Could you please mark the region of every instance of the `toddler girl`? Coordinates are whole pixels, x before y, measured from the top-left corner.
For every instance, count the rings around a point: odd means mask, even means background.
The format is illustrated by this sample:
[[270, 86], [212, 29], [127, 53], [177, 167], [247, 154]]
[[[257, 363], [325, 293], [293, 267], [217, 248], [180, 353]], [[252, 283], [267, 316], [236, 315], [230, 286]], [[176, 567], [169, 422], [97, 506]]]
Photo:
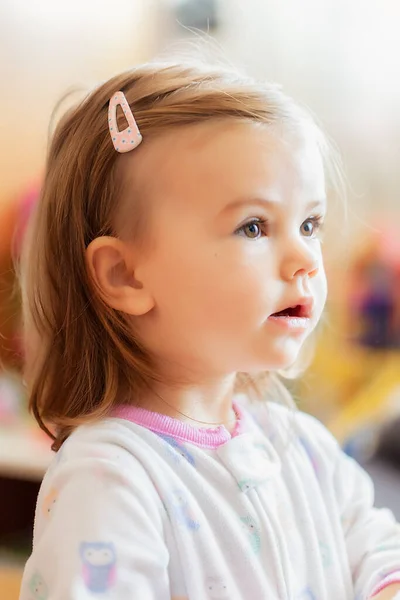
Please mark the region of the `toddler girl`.
[[150, 64], [117, 76], [97, 88], [61, 120], [52, 139], [43, 189], [25, 248], [22, 281], [27, 348], [26, 374], [32, 411], [41, 426], [53, 437], [56, 454], [40, 488], [35, 521], [33, 551], [25, 567], [21, 600], [223, 600], [341, 600], [394, 598], [400, 587], [400, 530], [389, 511], [374, 509], [371, 481], [316, 420], [283, 405], [276, 373], [295, 364], [304, 343], [317, 324], [325, 304], [326, 286], [319, 235], [326, 214], [326, 174], [331, 171], [327, 144], [314, 121], [273, 85], [258, 83], [228, 70], [195, 64]]

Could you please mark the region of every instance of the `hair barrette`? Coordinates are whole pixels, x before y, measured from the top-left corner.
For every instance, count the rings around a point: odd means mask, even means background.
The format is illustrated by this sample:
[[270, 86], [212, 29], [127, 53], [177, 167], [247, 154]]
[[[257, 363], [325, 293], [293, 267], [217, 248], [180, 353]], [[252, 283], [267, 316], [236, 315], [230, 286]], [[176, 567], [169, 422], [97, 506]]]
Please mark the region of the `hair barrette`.
[[[108, 116], [109, 129], [111, 137], [115, 150], [120, 153], [125, 153], [130, 151], [137, 147], [142, 142], [142, 136], [140, 132], [135, 119], [129, 105], [123, 92], [119, 91], [114, 93], [109, 103]], [[116, 115], [118, 106], [120, 106], [128, 123], [128, 127], [121, 131], [118, 130], [117, 120]]]

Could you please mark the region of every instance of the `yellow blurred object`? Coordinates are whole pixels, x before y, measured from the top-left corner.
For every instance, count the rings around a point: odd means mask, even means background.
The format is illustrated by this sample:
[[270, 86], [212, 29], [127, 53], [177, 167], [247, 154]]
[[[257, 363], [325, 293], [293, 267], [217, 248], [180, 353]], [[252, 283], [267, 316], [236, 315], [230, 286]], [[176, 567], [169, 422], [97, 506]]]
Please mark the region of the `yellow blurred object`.
[[377, 372], [381, 369], [384, 353], [373, 352], [361, 346], [348, 342], [344, 337], [341, 329], [328, 326], [324, 326], [320, 332], [317, 342], [313, 360], [306, 374], [298, 382], [298, 394], [302, 408], [310, 412], [326, 423], [343, 410], [374, 377]]
[[374, 350], [354, 343], [343, 335], [344, 326], [338, 314], [331, 314], [329, 321], [324, 323], [317, 343], [314, 359], [307, 374], [300, 382], [298, 393], [301, 407], [319, 418], [342, 444], [352, 437], [357, 431], [370, 426], [379, 426], [400, 412], [400, 350]]
[[378, 425], [386, 420], [392, 408], [391, 403], [394, 396], [400, 388], [400, 352], [394, 352], [383, 355], [374, 356], [376, 368], [378, 356], [380, 365], [373, 372], [369, 371], [371, 377], [348, 404], [344, 406], [332, 420], [327, 423], [328, 427], [335, 436], [339, 442], [343, 442], [351, 436], [356, 430], [372, 424]]

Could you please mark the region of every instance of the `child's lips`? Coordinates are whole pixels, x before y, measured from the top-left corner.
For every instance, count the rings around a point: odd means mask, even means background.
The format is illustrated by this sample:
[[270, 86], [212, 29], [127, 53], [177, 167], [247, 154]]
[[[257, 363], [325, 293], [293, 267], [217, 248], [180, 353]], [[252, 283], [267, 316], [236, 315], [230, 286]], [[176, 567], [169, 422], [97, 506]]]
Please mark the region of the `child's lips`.
[[302, 317], [276, 316], [272, 315], [268, 318], [268, 322], [274, 323], [280, 327], [290, 331], [303, 331], [309, 328], [311, 323], [311, 318]]
[[305, 318], [310, 319], [312, 316], [314, 305], [314, 299], [310, 296], [305, 297], [301, 297], [291, 303], [287, 303], [284, 307], [274, 313], [269, 317], [274, 317], [281, 318], [290, 317]]
[[312, 297], [303, 297], [298, 299], [295, 302], [286, 304], [286, 307], [281, 309], [269, 316], [268, 321], [273, 323], [289, 331], [304, 331], [310, 327], [314, 304], [314, 301]]

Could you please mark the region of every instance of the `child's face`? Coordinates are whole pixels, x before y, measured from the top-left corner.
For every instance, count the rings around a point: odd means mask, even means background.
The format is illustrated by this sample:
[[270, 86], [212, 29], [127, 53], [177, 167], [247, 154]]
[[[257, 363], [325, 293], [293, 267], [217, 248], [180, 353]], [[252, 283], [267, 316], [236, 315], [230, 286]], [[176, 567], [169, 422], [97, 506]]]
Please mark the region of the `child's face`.
[[[254, 372], [288, 367], [294, 362], [304, 341], [318, 322], [326, 299], [326, 282], [318, 234], [313, 234], [313, 218], [325, 214], [325, 185], [322, 161], [315, 142], [281, 140], [265, 127], [245, 123], [212, 122], [165, 135], [152, 142], [140, 153], [131, 152], [129, 165], [138, 186], [144, 185], [148, 195], [152, 244], [138, 271], [140, 280], [151, 292], [156, 307], [138, 320], [139, 335], [163, 365], [173, 363], [183, 369], [210, 375], [226, 374], [239, 371]], [[290, 327], [287, 320], [270, 319], [272, 314], [300, 303], [304, 297], [312, 297], [313, 306], [308, 327]]]

